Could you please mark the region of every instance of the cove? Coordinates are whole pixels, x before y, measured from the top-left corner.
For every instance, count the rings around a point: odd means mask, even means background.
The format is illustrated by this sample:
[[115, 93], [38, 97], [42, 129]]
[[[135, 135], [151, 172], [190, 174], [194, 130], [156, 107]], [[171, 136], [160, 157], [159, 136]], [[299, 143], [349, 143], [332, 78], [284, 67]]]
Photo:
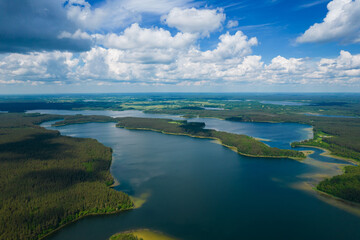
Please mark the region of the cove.
[[[134, 196], [148, 195], [147, 201], [141, 208], [114, 215], [88, 217], [66, 227], [52, 235], [47, 239], [106, 239], [115, 233], [127, 230], [145, 228], [153, 229], [181, 239], [360, 239], [360, 218], [325, 203], [312, 195], [291, 187], [303, 179], [304, 174], [319, 173], [317, 164], [307, 164], [287, 159], [247, 158], [209, 140], [169, 135], [146, 131], [134, 131], [116, 128], [114, 123], [87, 123], [53, 128], [68, 136], [95, 138], [105, 145], [114, 148], [111, 173], [121, 184], [115, 188]], [[278, 132], [264, 134], [269, 126], [265, 125], [262, 129], [252, 130], [258, 137], [275, 139], [276, 144], [288, 145], [293, 139], [306, 137], [295, 133], [287, 138], [290, 127]], [[318, 162], [335, 162], [339, 160], [317, 155], [322, 151], [316, 149], [313, 157]], [[303, 132], [293, 125], [293, 131]], [[49, 128], [51, 123], [46, 123], [42, 126]], [[297, 126], [304, 129], [309, 126]]]

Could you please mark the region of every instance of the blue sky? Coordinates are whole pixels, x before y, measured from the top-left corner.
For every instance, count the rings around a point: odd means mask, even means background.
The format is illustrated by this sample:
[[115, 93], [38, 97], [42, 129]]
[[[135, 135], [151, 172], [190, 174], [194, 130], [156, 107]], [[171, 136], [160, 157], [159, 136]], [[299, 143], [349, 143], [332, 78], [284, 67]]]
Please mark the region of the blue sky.
[[96, 92], [150, 92], [154, 91], [195, 92], [244, 92], [248, 91], [305, 92], [319, 91], [340, 92], [360, 92], [360, 0], [246, 0], [242, 1], [138, 0], [0, 0], [0, 94], [29, 93]]

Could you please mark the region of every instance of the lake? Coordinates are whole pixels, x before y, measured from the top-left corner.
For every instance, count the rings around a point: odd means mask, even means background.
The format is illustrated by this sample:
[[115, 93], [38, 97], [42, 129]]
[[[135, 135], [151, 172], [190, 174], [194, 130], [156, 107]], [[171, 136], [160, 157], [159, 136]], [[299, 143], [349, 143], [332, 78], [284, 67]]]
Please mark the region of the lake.
[[286, 106], [299, 106], [310, 105], [309, 103], [301, 102], [284, 101], [260, 101], [260, 103], [267, 104], [279, 105]]
[[[141, 208], [113, 215], [87, 217], [67, 226], [49, 237], [48, 239], [106, 239], [115, 233], [131, 229], [148, 228], [163, 232], [180, 239], [345, 239], [360, 239], [360, 218], [322, 201], [314, 195], [295, 187], [311, 174], [328, 173], [328, 167], [322, 169], [321, 165], [327, 163], [341, 163], [342, 161], [318, 155], [323, 151], [317, 150], [304, 163], [288, 159], [251, 158], [242, 156], [210, 140], [170, 135], [147, 131], [131, 130], [116, 128], [114, 123], [94, 123], [80, 124], [58, 127], [50, 127], [51, 122], [42, 124], [45, 127], [59, 130], [63, 135], [94, 138], [105, 145], [113, 148], [113, 161], [110, 172], [121, 184], [115, 188], [134, 196], [148, 195], [147, 201]], [[208, 127], [248, 134], [267, 139], [266, 143], [273, 146], [289, 146], [290, 141], [306, 139], [309, 135], [308, 126], [299, 124], [276, 124], [250, 123], [246, 125], [236, 122], [231, 122], [214, 119], [206, 119]]]

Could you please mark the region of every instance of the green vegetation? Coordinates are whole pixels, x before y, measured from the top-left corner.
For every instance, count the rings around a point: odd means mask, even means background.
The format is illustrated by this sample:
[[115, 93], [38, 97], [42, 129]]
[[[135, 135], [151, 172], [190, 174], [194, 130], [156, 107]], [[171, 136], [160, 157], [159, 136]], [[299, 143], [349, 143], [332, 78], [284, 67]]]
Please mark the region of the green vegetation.
[[112, 156], [112, 150], [93, 139], [84, 139], [61, 136], [59, 132], [47, 130], [35, 125], [48, 120], [59, 119], [60, 116], [32, 114], [0, 114], [0, 239], [37, 239], [68, 223], [87, 215], [113, 213], [123, 210], [133, 208], [133, 204], [128, 195], [114, 190], [108, 187], [114, 180], [109, 172]]
[[139, 238], [132, 233], [120, 233], [116, 234], [110, 237], [109, 240], [143, 240], [143, 238]]
[[341, 146], [343, 142], [341, 138], [337, 137], [337, 139], [331, 139], [335, 137], [336, 136], [332, 136], [322, 132], [323, 131], [315, 130], [314, 133], [314, 137], [315, 138], [306, 140], [299, 142], [295, 142], [291, 144], [293, 147], [302, 146], [310, 146], [322, 148], [330, 150], [332, 154], [343, 157], [354, 159], [358, 161], [360, 161], [360, 153], [351, 149], [351, 145], [354, 145], [351, 143], [347, 145], [350, 147], [346, 148]]
[[138, 229], [140, 230], [136, 230], [122, 233], [115, 234], [108, 239], [110, 240], [174, 240], [174, 238], [168, 236], [160, 232], [150, 230], [146, 229]]
[[56, 122], [53, 126], [61, 126], [73, 124], [87, 123], [94, 122], [116, 122], [116, 120], [114, 118], [106, 116], [88, 115], [83, 115], [77, 114], [79, 115], [66, 116], [62, 117], [65, 118], [61, 121]]
[[157, 131], [169, 134], [186, 135], [194, 137], [207, 138], [220, 140], [223, 145], [232, 148], [236, 148], [237, 152], [244, 155], [255, 157], [284, 157], [301, 159], [306, 156], [301, 152], [290, 150], [285, 150], [276, 148], [272, 148], [261, 142], [254, 139], [254, 138], [244, 135], [235, 134], [208, 129], [204, 129], [205, 123], [181, 121], [176, 121], [168, 119], [140, 118], [128, 117], [125, 118], [117, 118], [118, 122], [117, 127], [123, 127], [129, 129], [137, 129]]
[[[250, 110], [242, 109], [244, 110], [220, 110], [216, 111], [202, 110], [189, 110], [179, 109], [177, 110], [161, 110], [151, 111], [151, 113], [161, 113], [179, 115], [186, 115], [204, 117], [211, 117], [229, 120], [231, 121], [250, 122], [289, 122], [307, 124], [313, 126], [314, 130], [314, 136], [319, 132], [330, 136], [332, 137], [323, 137], [321, 147], [328, 149], [335, 155], [354, 159], [360, 161], [360, 118], [337, 118], [310, 116], [293, 113], [280, 114], [276, 113], [270, 113], [266, 111]], [[293, 143], [293, 146], [302, 145], [307, 142], [303, 142], [301, 143]]]
[[318, 184], [317, 189], [324, 192], [337, 197], [351, 201], [355, 202], [360, 203], [360, 167], [356, 166], [345, 166], [345, 173], [341, 175], [330, 178], [323, 181]]

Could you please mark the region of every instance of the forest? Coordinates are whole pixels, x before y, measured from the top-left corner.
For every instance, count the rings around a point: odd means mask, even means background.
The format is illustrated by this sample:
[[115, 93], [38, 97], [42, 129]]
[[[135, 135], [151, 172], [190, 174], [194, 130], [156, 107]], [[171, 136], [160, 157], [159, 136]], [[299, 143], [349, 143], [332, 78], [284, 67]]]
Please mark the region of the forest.
[[0, 239], [38, 239], [66, 224], [87, 215], [114, 213], [124, 210], [133, 208], [133, 204], [128, 195], [124, 193], [116, 191], [108, 186], [114, 182], [109, 170], [112, 158], [112, 150], [93, 139], [85, 139], [61, 136], [58, 131], [47, 130], [36, 125], [42, 122], [62, 118], [54, 115], [25, 114], [0, 114]]
[[344, 199], [355, 202], [360, 203], [360, 167], [356, 166], [346, 166], [344, 170], [344, 174], [337, 176], [324, 180], [318, 184], [317, 189], [321, 191], [325, 192], [331, 195]]
[[77, 124], [93, 122], [114, 122], [118, 121], [114, 118], [106, 116], [92, 115], [82, 115], [78, 114], [76, 115], [62, 116], [63, 120], [55, 122], [53, 125], [54, 126], [61, 126], [73, 124]]

